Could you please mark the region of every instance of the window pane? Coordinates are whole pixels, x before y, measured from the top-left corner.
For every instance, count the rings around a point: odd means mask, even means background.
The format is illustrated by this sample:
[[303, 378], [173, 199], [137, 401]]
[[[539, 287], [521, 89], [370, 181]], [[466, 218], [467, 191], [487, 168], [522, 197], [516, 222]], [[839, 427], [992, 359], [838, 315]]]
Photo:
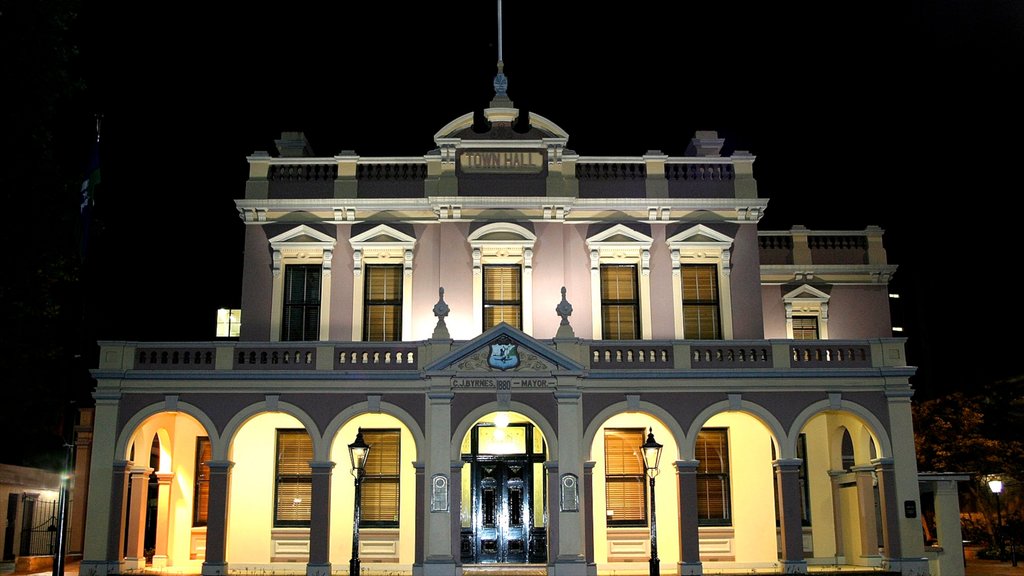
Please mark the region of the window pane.
[[797, 340], [815, 340], [819, 338], [818, 331], [818, 318], [815, 316], [795, 316], [792, 318], [793, 338]]
[[275, 498], [275, 526], [308, 526], [310, 518], [312, 473], [309, 463], [313, 458], [313, 452], [311, 440], [305, 430], [277, 430], [277, 456]]
[[195, 474], [193, 527], [207, 526], [208, 513], [210, 472], [208, 464], [212, 457], [212, 450], [210, 441], [208, 437], [197, 437]]
[[713, 264], [681, 265], [681, 278], [683, 297], [683, 313], [684, 337], [690, 339], [721, 339], [720, 309], [717, 266]]
[[370, 447], [361, 488], [361, 526], [398, 527], [399, 518], [400, 430], [372, 430], [362, 429], [363, 438]]
[[318, 264], [312, 265], [290, 265], [285, 267], [285, 281], [284, 308], [282, 320], [282, 340], [289, 341], [315, 340], [319, 338], [320, 293], [321, 285], [322, 267]]
[[636, 265], [604, 265], [601, 269], [602, 337], [609, 340], [626, 339], [638, 339], [640, 334], [639, 317], [639, 303], [637, 293], [637, 284]]
[[402, 278], [403, 270], [401, 265], [367, 265], [365, 271], [366, 279], [364, 301], [364, 341], [396, 341], [401, 339], [402, 295]]
[[699, 461], [697, 476], [698, 518], [700, 524], [728, 524], [731, 519], [729, 489], [730, 485], [729, 468], [728, 439], [727, 429], [706, 428], [699, 431], [694, 455]]
[[643, 464], [640, 448], [644, 440], [643, 429], [606, 429], [605, 434], [605, 469], [607, 521], [608, 525], [646, 526], [646, 488]]
[[483, 270], [483, 292], [484, 322], [483, 329], [486, 330], [504, 321], [516, 328], [521, 328], [522, 300], [521, 269], [520, 265], [484, 265]]

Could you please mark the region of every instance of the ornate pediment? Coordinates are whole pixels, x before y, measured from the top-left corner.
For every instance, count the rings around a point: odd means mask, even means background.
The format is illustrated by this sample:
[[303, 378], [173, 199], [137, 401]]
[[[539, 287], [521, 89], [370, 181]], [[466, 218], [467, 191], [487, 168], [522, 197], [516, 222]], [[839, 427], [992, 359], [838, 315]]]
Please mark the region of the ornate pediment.
[[506, 324], [502, 323], [438, 359], [426, 368], [427, 374], [473, 375], [495, 377], [509, 376], [550, 375], [559, 372], [579, 373], [584, 369], [580, 364], [555, 350], [551, 345], [537, 340]]

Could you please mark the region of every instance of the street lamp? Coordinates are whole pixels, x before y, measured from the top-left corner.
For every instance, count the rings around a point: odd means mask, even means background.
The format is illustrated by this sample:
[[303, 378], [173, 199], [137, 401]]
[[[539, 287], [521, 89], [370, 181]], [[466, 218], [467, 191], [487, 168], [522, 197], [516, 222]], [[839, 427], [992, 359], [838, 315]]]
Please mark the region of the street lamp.
[[999, 556], [1002, 557], [1004, 550], [1002, 536], [1002, 525], [1000, 499], [1000, 495], [1003, 489], [1003, 482], [998, 479], [992, 479], [987, 482], [990, 490], [995, 496], [996, 500], [997, 522], [995, 533], [996, 534], [997, 546], [999, 550]]
[[354, 477], [355, 492], [354, 499], [353, 533], [352, 554], [349, 565], [349, 576], [358, 576], [360, 569], [360, 562], [358, 554], [359, 542], [359, 529], [361, 509], [361, 479], [364, 474], [366, 462], [371, 447], [365, 443], [360, 427], [354, 442], [348, 445], [352, 469], [351, 472]]
[[655, 499], [655, 478], [659, 472], [659, 464], [663, 445], [656, 442], [651, 428], [647, 438], [641, 447], [643, 455], [645, 471], [650, 480], [650, 489], [651, 495], [650, 514], [651, 550], [649, 572], [650, 576], [659, 576], [659, 561], [657, 550], [656, 508]]

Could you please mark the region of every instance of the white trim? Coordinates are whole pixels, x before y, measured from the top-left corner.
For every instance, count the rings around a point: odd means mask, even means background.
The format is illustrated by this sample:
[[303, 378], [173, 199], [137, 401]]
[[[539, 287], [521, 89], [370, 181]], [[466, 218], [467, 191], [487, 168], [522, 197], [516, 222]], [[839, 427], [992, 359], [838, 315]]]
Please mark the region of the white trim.
[[788, 339], [794, 339], [793, 326], [793, 316], [813, 316], [818, 318], [818, 339], [824, 340], [828, 338], [828, 304], [830, 295], [807, 284], [803, 284], [783, 296], [785, 312], [785, 320]]
[[[638, 303], [640, 310], [640, 339], [652, 339], [652, 320], [650, 278], [650, 249], [653, 242], [652, 238], [622, 224], [617, 224], [586, 239], [586, 243], [590, 253], [592, 312], [593, 336], [596, 341], [602, 339], [602, 328], [600, 266], [604, 265], [621, 264], [636, 265], [638, 276]], [[610, 240], [617, 237], [626, 237], [620, 240]]]
[[722, 325], [722, 338], [728, 340], [733, 338], [733, 329], [731, 287], [731, 251], [734, 239], [702, 224], [697, 224], [667, 239], [666, 243], [669, 248], [672, 265], [672, 281], [675, 339], [684, 339], [683, 302], [681, 279], [682, 266], [690, 264], [714, 264], [717, 268], [718, 274], [720, 320]]
[[[272, 249], [272, 266], [273, 272], [270, 341], [280, 341], [283, 312], [284, 277], [282, 271], [286, 265], [307, 264], [320, 264], [322, 269], [319, 329], [318, 339], [324, 341], [329, 339], [330, 314], [331, 274], [333, 255], [336, 239], [305, 225], [300, 225], [267, 240]], [[299, 240], [304, 237], [309, 240]]]
[[412, 328], [413, 264], [416, 239], [385, 224], [380, 224], [349, 239], [353, 252], [352, 341], [362, 341], [365, 284], [363, 280], [363, 272], [367, 264], [399, 264], [403, 265], [402, 320], [401, 341], [411, 340]]
[[[533, 336], [533, 291], [532, 272], [533, 248], [537, 237], [527, 229], [514, 223], [498, 222], [480, 227], [471, 233], [467, 239], [472, 248], [473, 310], [475, 325], [483, 331], [483, 281], [482, 266], [489, 264], [517, 264], [521, 266], [522, 278], [521, 294], [522, 300], [522, 332]], [[502, 233], [519, 238], [487, 239], [488, 236]]]

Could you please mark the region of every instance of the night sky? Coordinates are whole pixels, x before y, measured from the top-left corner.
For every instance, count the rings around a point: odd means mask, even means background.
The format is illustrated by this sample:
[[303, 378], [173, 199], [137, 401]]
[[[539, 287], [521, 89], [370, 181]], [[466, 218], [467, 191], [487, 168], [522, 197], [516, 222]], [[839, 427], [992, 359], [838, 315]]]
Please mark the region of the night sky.
[[[583, 155], [641, 155], [649, 149], [681, 156], [695, 130], [716, 130], [726, 138], [725, 154], [740, 148], [753, 152], [760, 195], [771, 199], [761, 228], [861, 229], [870, 223], [885, 228], [889, 261], [900, 266], [893, 289], [901, 293], [913, 362], [923, 367], [915, 382], [925, 396], [1019, 373], [1020, 339], [1011, 336], [1023, 319], [1016, 273], [1023, 245], [1018, 239], [1021, 94], [1014, 81], [1020, 77], [1024, 12], [1021, 3], [974, 0], [887, 4], [882, 11], [862, 4], [775, 2], [581, 3], [505, 0], [504, 49], [510, 96], [523, 114], [532, 111], [550, 119], [570, 133], [569, 147]], [[76, 22], [88, 100], [81, 109], [103, 114], [103, 185], [92, 255], [94, 332], [100, 340], [212, 340], [215, 308], [240, 305], [243, 227], [232, 201], [244, 194], [248, 153], [269, 150], [282, 130], [304, 130], [318, 156], [331, 156], [347, 148], [365, 156], [421, 155], [433, 148], [432, 135], [450, 120], [491, 101], [496, 52], [495, 3], [483, 1], [439, 3], [282, 3], [241, 11], [224, 2], [189, 3], [85, 6]], [[87, 113], [74, 126], [86, 146], [90, 121]]]

